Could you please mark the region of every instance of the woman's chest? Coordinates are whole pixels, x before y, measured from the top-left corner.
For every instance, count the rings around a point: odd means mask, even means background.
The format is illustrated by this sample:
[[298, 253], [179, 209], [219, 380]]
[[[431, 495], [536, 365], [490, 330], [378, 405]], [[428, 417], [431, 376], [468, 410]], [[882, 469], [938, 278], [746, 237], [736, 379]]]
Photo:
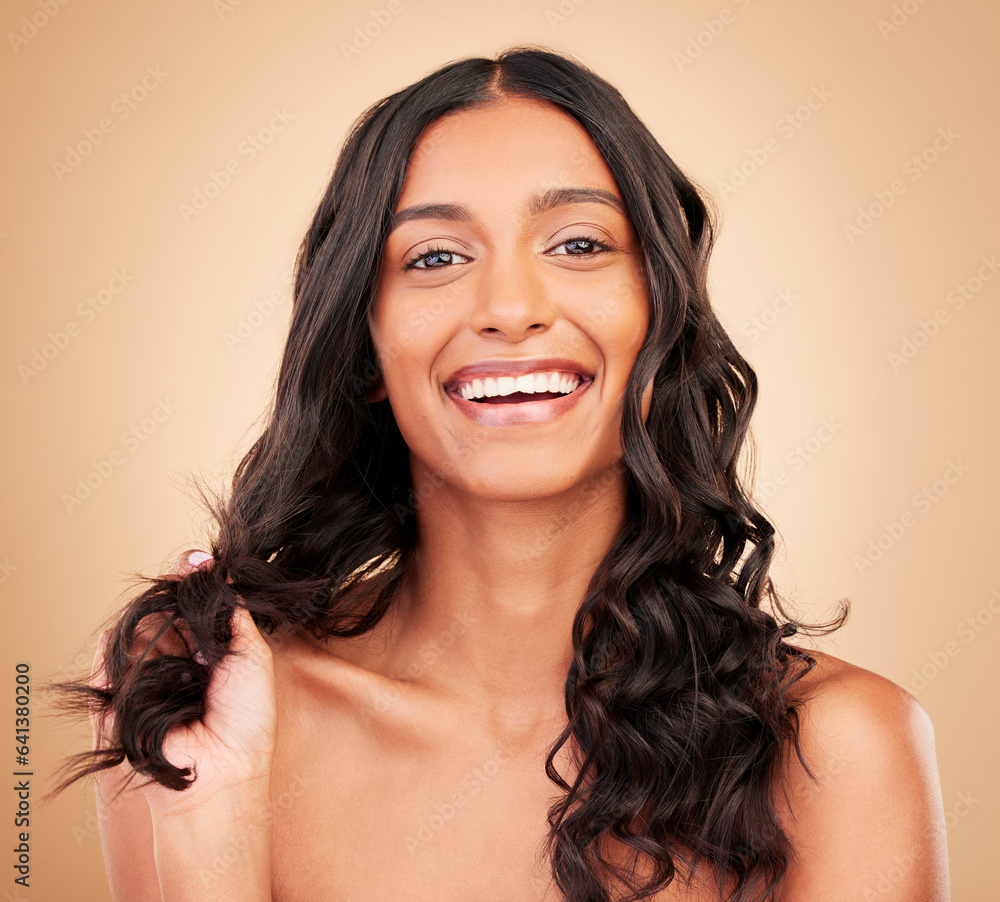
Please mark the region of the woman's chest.
[[[275, 902], [423, 902], [469, 902], [562, 902], [564, 896], [553, 883], [551, 862], [546, 850], [549, 808], [565, 795], [544, 773], [549, 740], [518, 738], [500, 741], [469, 721], [440, 710], [409, 706], [405, 697], [393, 698], [391, 704], [356, 693], [329, 707], [284, 697], [280, 714], [278, 749], [272, 781], [273, 831], [273, 885]], [[702, 892], [685, 894], [677, 883], [655, 897], [655, 902], [682, 899], [692, 902], [715, 898]], [[554, 757], [555, 768], [571, 784], [576, 775], [567, 744]]]
[[525, 770], [524, 762], [499, 747], [455, 745], [430, 755], [426, 749], [386, 748], [375, 742], [345, 742], [342, 735], [337, 742], [304, 744], [277, 767], [272, 791], [274, 811], [273, 847], [275, 899], [281, 902], [428, 900], [494, 899], [498, 902], [555, 902], [562, 897], [550, 888], [551, 872], [543, 850], [548, 806], [558, 797], [558, 789], [545, 777], [541, 760], [535, 776]]
[[[565, 896], [554, 886], [550, 861], [545, 851], [548, 806], [560, 796], [539, 765], [537, 780], [497, 749], [477, 755], [443, 755], [433, 765], [402, 755], [389, 767], [384, 760], [347, 755], [313, 758], [312, 768], [304, 763], [275, 782], [274, 813], [274, 902], [419, 902], [563, 902]], [[682, 899], [692, 902], [718, 898], [703, 889], [687, 891], [675, 884], [653, 897], [653, 902]]]

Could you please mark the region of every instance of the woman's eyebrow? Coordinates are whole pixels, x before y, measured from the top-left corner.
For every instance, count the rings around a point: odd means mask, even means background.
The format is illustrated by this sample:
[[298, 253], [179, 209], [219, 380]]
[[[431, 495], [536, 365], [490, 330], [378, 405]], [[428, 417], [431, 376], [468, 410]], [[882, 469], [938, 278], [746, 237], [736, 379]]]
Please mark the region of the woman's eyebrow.
[[598, 188], [569, 186], [565, 187], [552, 188], [534, 195], [531, 199], [529, 208], [532, 215], [548, 211], [558, 206], [581, 203], [600, 203], [611, 207], [621, 214], [626, 215], [624, 205], [620, 198], [608, 191]]
[[471, 220], [473, 216], [469, 208], [460, 204], [446, 203], [426, 204], [409, 207], [397, 212], [392, 219], [391, 230], [408, 221], [423, 219], [431, 219], [455, 221]]
[[[532, 195], [529, 201], [529, 213], [534, 216], [563, 205], [586, 203], [599, 203], [611, 207], [623, 215], [627, 215], [622, 200], [611, 192], [596, 187], [555, 187]], [[451, 221], [471, 221], [474, 217], [470, 209], [464, 205], [453, 203], [438, 203], [411, 206], [397, 212], [393, 217], [390, 230], [394, 230], [403, 223], [414, 220], [431, 219]]]

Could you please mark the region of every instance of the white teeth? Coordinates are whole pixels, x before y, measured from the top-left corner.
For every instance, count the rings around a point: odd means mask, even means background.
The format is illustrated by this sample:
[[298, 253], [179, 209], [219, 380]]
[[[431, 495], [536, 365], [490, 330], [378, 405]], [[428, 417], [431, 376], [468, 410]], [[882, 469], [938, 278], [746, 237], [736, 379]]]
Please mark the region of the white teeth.
[[530, 373], [517, 376], [503, 376], [479, 378], [459, 384], [459, 392], [464, 399], [469, 400], [511, 395], [515, 392], [529, 394], [546, 392], [568, 394], [576, 390], [580, 383], [580, 378], [576, 375], [557, 372], [545, 372], [543, 373]]
[[497, 378], [497, 385], [499, 396], [506, 396], [512, 394], [517, 391], [515, 377], [502, 376]]

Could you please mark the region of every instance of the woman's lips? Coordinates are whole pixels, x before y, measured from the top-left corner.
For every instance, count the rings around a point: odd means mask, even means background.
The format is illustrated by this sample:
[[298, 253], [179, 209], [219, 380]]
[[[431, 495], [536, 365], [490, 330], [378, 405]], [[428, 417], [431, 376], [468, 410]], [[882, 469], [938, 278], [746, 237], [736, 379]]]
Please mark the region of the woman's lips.
[[594, 381], [593, 372], [576, 360], [557, 357], [490, 358], [465, 366], [452, 373], [442, 386], [445, 393], [464, 415], [480, 425], [493, 426], [527, 425], [547, 422], [561, 415], [576, 405]]
[[556, 418], [575, 406], [592, 384], [592, 378], [580, 382], [577, 388], [568, 394], [539, 393], [541, 397], [520, 392], [475, 400], [465, 398], [453, 388], [446, 391], [447, 396], [463, 414], [480, 425], [495, 427], [544, 423]]
[[575, 372], [562, 372], [554, 370], [542, 372], [530, 372], [517, 375], [484, 375], [480, 377], [470, 376], [465, 379], [452, 381], [448, 387], [468, 400], [489, 401], [516, 394], [527, 397], [537, 394], [550, 394], [556, 396], [569, 394], [576, 390], [580, 383], [587, 380]]
[[553, 393], [549, 392], [527, 394], [520, 392], [516, 392], [510, 395], [479, 399], [473, 398], [466, 399], [478, 404], [498, 404], [521, 403], [560, 398], [566, 395], [557, 392]]

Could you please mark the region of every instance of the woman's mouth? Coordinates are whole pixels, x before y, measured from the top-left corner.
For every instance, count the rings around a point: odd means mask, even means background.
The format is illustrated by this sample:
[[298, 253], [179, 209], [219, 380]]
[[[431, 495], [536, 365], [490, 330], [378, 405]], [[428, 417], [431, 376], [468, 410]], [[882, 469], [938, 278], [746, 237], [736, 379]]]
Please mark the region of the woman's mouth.
[[579, 374], [554, 371], [530, 373], [515, 376], [504, 376], [477, 378], [459, 383], [456, 387], [462, 398], [479, 403], [498, 404], [534, 402], [548, 400], [570, 394], [578, 388], [581, 380]]
[[521, 372], [491, 372], [484, 367], [460, 376], [445, 386], [445, 392], [463, 414], [481, 425], [492, 426], [524, 425], [548, 422], [573, 407], [593, 381], [593, 377], [574, 370], [546, 368], [525, 371], [523, 363], [518, 368]]

